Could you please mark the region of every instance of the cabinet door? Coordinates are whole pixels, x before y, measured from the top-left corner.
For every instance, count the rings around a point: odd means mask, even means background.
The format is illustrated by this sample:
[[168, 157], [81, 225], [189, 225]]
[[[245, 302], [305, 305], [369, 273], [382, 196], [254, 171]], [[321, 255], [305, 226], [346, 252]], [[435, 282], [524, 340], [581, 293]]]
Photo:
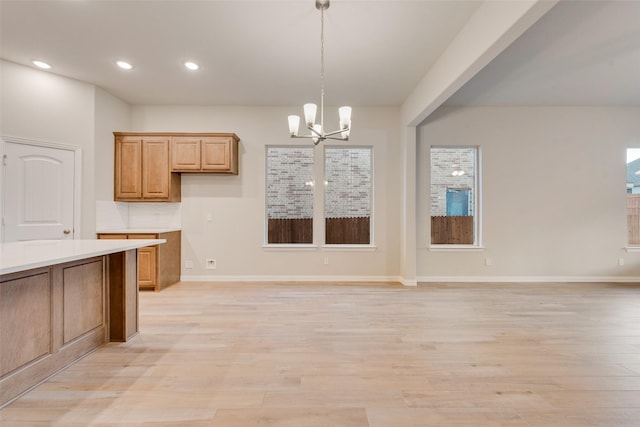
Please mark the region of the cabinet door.
[[138, 284], [140, 288], [151, 288], [155, 289], [156, 283], [156, 271], [157, 249], [154, 245], [151, 247], [138, 248]]
[[208, 137], [202, 139], [201, 148], [201, 165], [203, 171], [208, 171], [226, 173], [232, 173], [233, 158], [232, 157], [232, 139], [225, 137]]
[[169, 137], [144, 137], [142, 148], [142, 197], [146, 199], [168, 199], [170, 196], [170, 190], [171, 186], [169, 156]]
[[[157, 265], [158, 250], [156, 246], [138, 248], [138, 283], [139, 289], [156, 289], [157, 283]], [[128, 234], [128, 239], [154, 239], [158, 238], [158, 234]]]
[[138, 137], [124, 137], [117, 137], [115, 141], [115, 157], [114, 200], [140, 199], [142, 196], [142, 138]]
[[171, 172], [192, 171], [200, 171], [201, 151], [201, 139], [192, 137], [173, 137], [171, 143], [172, 147]]

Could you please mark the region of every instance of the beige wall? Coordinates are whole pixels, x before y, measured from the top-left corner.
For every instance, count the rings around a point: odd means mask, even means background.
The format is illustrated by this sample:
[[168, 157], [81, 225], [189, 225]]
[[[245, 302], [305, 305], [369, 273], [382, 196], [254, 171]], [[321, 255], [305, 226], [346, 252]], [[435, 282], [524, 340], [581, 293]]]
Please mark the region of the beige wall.
[[103, 201], [113, 201], [114, 173], [114, 147], [113, 143], [114, 139], [113, 134], [114, 131], [128, 131], [130, 128], [130, 119], [131, 109], [129, 105], [100, 88], [96, 87], [95, 96], [95, 199]]
[[80, 147], [82, 151], [81, 237], [86, 238], [95, 237], [95, 175], [94, 171], [95, 87], [90, 84], [58, 76], [52, 73], [44, 72], [5, 61], [0, 61], [0, 134], [3, 135], [76, 147]]
[[[640, 108], [534, 107], [481, 107], [477, 108], [441, 108], [420, 127], [418, 138], [418, 214], [417, 273], [419, 281], [449, 280], [566, 279], [590, 279], [640, 276], [640, 253], [626, 253], [625, 169], [625, 151], [628, 146], [640, 146]], [[429, 238], [429, 181], [428, 150], [430, 145], [464, 145], [475, 144], [481, 146], [481, 198], [483, 251], [463, 252], [437, 252], [428, 250]], [[618, 266], [619, 258], [624, 258], [625, 266]], [[484, 265], [488, 257], [492, 265]]]
[[[265, 145], [292, 144], [287, 135], [286, 116], [300, 107], [215, 107], [131, 106], [92, 85], [1, 60], [0, 134], [80, 147], [82, 151], [82, 238], [94, 238], [96, 200], [113, 200], [113, 130], [235, 132], [241, 137], [240, 176], [183, 175], [183, 260], [192, 260], [195, 268], [181, 271], [186, 278], [225, 280], [260, 279], [396, 279], [402, 274], [412, 280], [411, 268], [401, 274], [401, 252], [409, 259], [416, 259], [418, 280], [631, 280], [640, 276], [639, 253], [626, 252], [625, 179], [625, 149], [629, 146], [640, 147], [640, 108], [525, 107], [441, 108], [418, 128], [417, 155], [402, 161], [402, 141], [399, 108], [354, 108], [354, 129], [350, 144], [374, 146], [374, 225], [375, 251], [295, 250], [264, 249], [264, 185]], [[428, 147], [432, 145], [481, 145], [482, 154], [482, 227], [484, 250], [471, 252], [429, 252]], [[416, 233], [410, 233], [418, 241], [408, 249], [402, 245], [401, 196], [406, 191], [410, 207], [413, 182], [404, 182], [415, 159], [417, 166]], [[216, 258], [219, 268], [207, 271], [203, 266], [205, 258]], [[404, 213], [410, 225], [413, 212]]]
[[[236, 132], [240, 138], [240, 174], [236, 176], [182, 175], [183, 260], [192, 260], [195, 268], [181, 271], [186, 278], [229, 279], [233, 280], [278, 278], [307, 280], [316, 278], [393, 280], [399, 277], [400, 190], [399, 108], [354, 108], [353, 130], [349, 144], [374, 146], [374, 227], [375, 251], [350, 250], [300, 249], [278, 250], [264, 249], [265, 176], [265, 145], [291, 144], [286, 121], [287, 115], [298, 111], [302, 107], [191, 107], [133, 106], [132, 111], [132, 131]], [[203, 263], [206, 258], [217, 259], [217, 270], [206, 270]], [[297, 140], [292, 143], [311, 144], [309, 140]], [[321, 154], [322, 144], [315, 149], [317, 155]], [[323, 264], [325, 256], [330, 260], [328, 265]], [[338, 124], [327, 123], [328, 129]], [[206, 221], [209, 213], [213, 221]], [[328, 106], [327, 113], [334, 110]]]

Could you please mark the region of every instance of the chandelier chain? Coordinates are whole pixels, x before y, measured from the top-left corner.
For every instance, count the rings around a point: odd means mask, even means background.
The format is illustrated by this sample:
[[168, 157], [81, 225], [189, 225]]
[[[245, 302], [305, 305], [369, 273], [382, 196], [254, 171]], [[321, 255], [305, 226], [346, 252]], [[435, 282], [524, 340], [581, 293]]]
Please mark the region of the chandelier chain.
[[320, 123], [323, 133], [324, 131], [323, 115], [324, 107], [324, 47], [324, 13], [325, 7], [321, 7], [320, 12], [321, 10], [321, 52], [320, 56], [321, 62], [321, 89], [320, 112]]

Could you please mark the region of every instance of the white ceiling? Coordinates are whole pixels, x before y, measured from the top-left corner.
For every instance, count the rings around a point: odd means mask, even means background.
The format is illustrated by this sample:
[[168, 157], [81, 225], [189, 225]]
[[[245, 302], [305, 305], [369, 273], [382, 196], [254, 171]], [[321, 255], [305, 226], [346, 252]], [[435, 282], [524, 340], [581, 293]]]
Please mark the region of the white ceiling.
[[[94, 84], [132, 104], [213, 105], [291, 105], [319, 101], [320, 15], [312, 0], [162, 0], [73, 0], [0, 0], [0, 55], [3, 59], [30, 66], [33, 59], [41, 59], [53, 64], [52, 72]], [[587, 104], [640, 105], [640, 1], [562, 1], [452, 97], [448, 105], [578, 105]], [[480, 0], [333, 0], [325, 16], [326, 102], [332, 105], [400, 105], [480, 5]], [[127, 73], [113, 65], [118, 58], [131, 62], [135, 68]], [[181, 63], [190, 59], [202, 65], [198, 72], [188, 72]]]
[[[32, 59], [42, 59], [54, 65], [52, 72], [93, 83], [132, 104], [296, 105], [308, 101], [316, 102], [320, 92], [320, 14], [313, 0], [263, 1], [179, 1], [130, 0], [126, 1], [69, 1], [49, 0], [43, 1], [1, 0], [1, 54], [4, 59], [31, 66]], [[336, 105], [348, 102], [352, 105], [398, 105], [403, 101], [480, 4], [476, 1], [358, 1], [334, 0], [325, 14], [326, 103]], [[136, 67], [128, 73], [116, 68], [113, 62], [124, 58]], [[191, 59], [202, 66], [196, 73], [188, 72], [181, 63]]]
[[640, 105], [640, 0], [610, 1], [581, 1], [561, 1], [518, 39], [514, 42], [447, 101], [446, 105], [620, 105]]

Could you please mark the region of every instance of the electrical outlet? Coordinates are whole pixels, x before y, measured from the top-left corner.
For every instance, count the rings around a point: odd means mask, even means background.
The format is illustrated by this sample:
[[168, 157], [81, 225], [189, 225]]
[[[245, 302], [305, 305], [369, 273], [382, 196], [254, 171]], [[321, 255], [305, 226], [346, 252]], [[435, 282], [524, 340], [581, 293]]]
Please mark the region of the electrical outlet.
[[624, 266], [625, 261], [624, 258], [619, 258], [618, 263], [619, 266]]
[[485, 266], [490, 266], [492, 265], [492, 261], [491, 258], [487, 258], [489, 257], [485, 258]]
[[193, 261], [191, 260], [185, 260], [185, 266], [184, 264], [185, 269], [192, 269], [193, 267]]
[[329, 259], [330, 258], [326, 257], [324, 259], [324, 265], [328, 265], [329, 263]]
[[217, 264], [215, 259], [206, 259], [206, 268], [209, 269], [215, 269], [217, 268]]

